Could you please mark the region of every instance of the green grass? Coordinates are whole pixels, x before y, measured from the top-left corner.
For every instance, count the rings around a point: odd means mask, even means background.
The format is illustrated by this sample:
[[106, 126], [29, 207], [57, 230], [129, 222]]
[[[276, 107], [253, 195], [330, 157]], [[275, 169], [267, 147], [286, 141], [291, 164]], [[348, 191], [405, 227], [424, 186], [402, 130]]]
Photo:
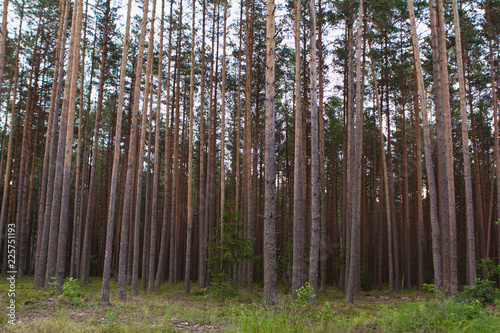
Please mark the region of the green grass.
[[482, 308], [480, 303], [466, 303], [458, 299], [445, 299], [445, 300], [422, 302], [408, 303], [396, 308], [387, 309], [381, 313], [380, 318], [381, 328], [388, 331], [407, 332], [449, 332], [453, 331], [468, 332], [491, 332], [500, 331], [500, 317]]
[[363, 293], [361, 298], [352, 305], [346, 304], [341, 291], [333, 290], [320, 294], [317, 303], [311, 304], [306, 301], [293, 301], [289, 294], [280, 292], [278, 304], [272, 307], [263, 307], [261, 291], [251, 293], [239, 290], [219, 290], [215, 288], [200, 290], [193, 283], [191, 295], [183, 294], [183, 284], [170, 285], [166, 283], [152, 293], [140, 291], [137, 297], [128, 296], [126, 302], [117, 301], [117, 283], [112, 281], [110, 293], [112, 305], [108, 307], [99, 305], [102, 280], [94, 277], [89, 284], [80, 287], [74, 286], [74, 292], [84, 300], [80, 302], [70, 301], [67, 296], [59, 295], [53, 291], [33, 287], [32, 279], [22, 279], [17, 282], [16, 311], [18, 321], [14, 327], [7, 323], [6, 309], [8, 288], [5, 278], [0, 277], [0, 332], [15, 332], [168, 332], [190, 331], [259, 332], [367, 332], [376, 331], [399, 332], [491, 332], [500, 331], [500, 315], [495, 305], [485, 309], [478, 304], [449, 299], [440, 301], [433, 300], [430, 295], [414, 293], [401, 293], [394, 299], [388, 299], [386, 292]]

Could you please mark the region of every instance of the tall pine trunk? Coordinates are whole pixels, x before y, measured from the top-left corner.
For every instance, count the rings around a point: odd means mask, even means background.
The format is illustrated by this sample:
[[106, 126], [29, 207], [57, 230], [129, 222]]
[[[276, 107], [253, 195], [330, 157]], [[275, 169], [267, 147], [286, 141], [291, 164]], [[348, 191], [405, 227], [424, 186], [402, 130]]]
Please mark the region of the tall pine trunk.
[[295, 47], [295, 125], [294, 170], [293, 218], [293, 250], [292, 297], [296, 299], [298, 290], [305, 284], [305, 275], [304, 270], [305, 266], [304, 257], [306, 217], [305, 216], [305, 198], [303, 197], [304, 189], [303, 169], [305, 166], [305, 147], [303, 147], [303, 119], [301, 78], [300, 53], [300, 28], [301, 2], [298, 0], [294, 0], [294, 25]]
[[278, 303], [277, 286], [276, 232], [276, 174], [275, 165], [276, 161], [275, 152], [275, 18], [274, 14], [275, 10], [275, 5], [274, 0], [267, 0], [266, 34], [267, 39], [266, 46], [266, 76], [265, 127], [265, 209], [264, 232], [264, 304], [269, 305]]
[[[142, 191], [144, 164], [144, 160], [147, 123], [148, 118], [152, 117], [151, 112], [148, 116], [148, 106], [153, 103], [152, 86], [151, 79], [152, 81], [154, 42], [154, 27], [156, 12], [156, 0], [153, 0], [153, 4], [150, 33], [149, 37], [147, 58], [146, 63], [147, 67], [146, 71], [144, 96], [143, 103], [143, 109], [141, 123], [141, 131], [139, 145], [139, 152], [137, 158], [136, 184], [135, 189], [136, 193], [135, 204], [135, 215], [133, 219], [134, 223], [133, 259], [132, 276], [132, 283], [131, 296], [138, 296], [139, 262], [140, 252], [140, 234], [141, 218], [142, 196]], [[148, 205], [146, 205], [145, 210], [149, 209]], [[151, 118], [149, 122], [151, 123]]]
[[457, 63], [459, 84], [459, 90], [461, 117], [462, 141], [464, 164], [464, 169], [466, 204], [466, 249], [467, 285], [475, 284], [476, 274], [475, 237], [474, 236], [474, 222], [473, 203], [471, 177], [470, 160], [467, 113], [466, 106], [466, 101], [465, 82], [461, 35], [459, 18], [457, 0], [452, 0], [455, 31], [455, 36]]
[[106, 234], [105, 256], [104, 263], [103, 278], [100, 304], [109, 304], [110, 279], [111, 273], [112, 256], [116, 209], [118, 180], [120, 156], [121, 134], [123, 111], [123, 104], [125, 88], [125, 81], [127, 62], [127, 56], [129, 43], [131, 4], [133, 0], [129, 0], [127, 7], [127, 16], [125, 28], [124, 44], [122, 48], [122, 52], [120, 72], [120, 78], [118, 98], [118, 102], [114, 140], [113, 162], [112, 171], [108, 210]]
[[424, 149], [427, 177], [427, 185], [429, 193], [430, 205], [430, 214], [432, 245], [432, 252], [434, 273], [435, 295], [442, 291], [443, 285], [443, 276], [442, 255], [441, 236], [440, 227], [438, 221], [438, 201], [432, 157], [432, 149], [430, 135], [430, 128], [427, 111], [427, 99], [425, 93], [422, 66], [421, 67], [420, 51], [415, 22], [413, 0], [408, 0], [410, 18], [410, 22], [412, 33], [412, 44], [418, 93], [419, 95], [419, 103], [421, 108], [424, 138]]
[[[156, 259], [156, 250], [154, 246], [150, 247], [149, 272], [148, 290], [151, 291], [155, 288], [159, 288], [164, 279], [164, 272], [166, 263], [167, 249], [167, 224], [169, 215], [168, 212], [168, 205], [170, 177], [169, 171], [171, 162], [170, 155], [170, 110], [170, 74], [172, 47], [173, 12], [173, 0], [170, 2], [169, 31], [169, 44], [167, 53], [168, 57], [167, 65], [166, 90], [166, 115], [165, 126], [166, 130], [165, 139], [165, 164], [164, 169], [165, 173], [164, 190], [164, 199], [163, 216], [160, 243], [160, 249], [156, 276], [153, 275]], [[156, 244], [156, 225], [152, 223], [151, 228], [151, 244]]]
[[319, 152], [318, 103], [317, 67], [316, 44], [316, 15], [315, 0], [309, 0], [311, 28], [310, 26], [310, 66], [311, 120], [311, 238], [309, 268], [309, 283], [313, 291], [313, 301], [317, 301], [318, 289], [318, 272], [320, 244], [320, 188]]
[[[194, 85], [195, 37], [195, 22], [196, 12], [195, 1], [192, 2], [192, 28], [191, 59], [190, 82], [190, 93], [189, 97], [190, 101], [189, 106], [189, 144], [188, 169], [188, 187], [187, 210], [187, 229], [186, 252], [185, 270], [184, 279], [184, 293], [190, 293], [190, 286], [192, 250], [193, 216], [193, 152], [194, 120]], [[227, 0], [225, 3], [225, 19], [226, 19], [227, 7]], [[223, 161], [222, 154], [221, 156], [221, 161]], [[223, 69], [223, 75], [226, 73]], [[226, 24], [226, 20], [223, 23]]]
[[362, 125], [363, 108], [363, 80], [364, 78], [362, 64], [362, 49], [364, 12], [363, 9], [363, 0], [359, 2], [359, 10], [356, 53], [356, 77], [357, 81], [356, 90], [356, 112], [354, 116], [354, 122], [350, 125], [353, 127], [354, 145], [352, 160], [353, 164], [353, 169], [351, 187], [349, 188], [351, 197], [351, 216], [352, 220], [347, 222], [351, 224], [351, 236], [345, 241], [350, 242], [350, 252], [346, 255], [350, 255], [349, 266], [349, 274], [346, 283], [346, 302], [351, 305], [355, 297], [359, 296], [360, 288], [360, 248], [361, 218], [361, 173], [364, 172], [361, 166], [362, 149], [363, 123]]
[[92, 235], [91, 233], [92, 229], [93, 200], [97, 190], [95, 182], [97, 167], [97, 160], [99, 152], [100, 124], [104, 98], [104, 87], [106, 71], [108, 32], [110, 4], [109, 0], [106, 5], [105, 23], [103, 33], [103, 37], [102, 54], [100, 64], [100, 68], [98, 92], [98, 96], [95, 115], [94, 131], [93, 132], [92, 159], [90, 167], [90, 177], [84, 228], [84, 238], [81, 262], [80, 278], [83, 283], [89, 283], [90, 254]]

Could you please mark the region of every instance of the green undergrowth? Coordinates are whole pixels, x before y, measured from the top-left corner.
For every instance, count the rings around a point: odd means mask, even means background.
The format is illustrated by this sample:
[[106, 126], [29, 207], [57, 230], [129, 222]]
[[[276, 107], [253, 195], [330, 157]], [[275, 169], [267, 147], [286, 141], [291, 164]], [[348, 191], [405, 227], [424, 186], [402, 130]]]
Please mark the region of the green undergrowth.
[[387, 309], [381, 313], [379, 317], [380, 327], [385, 330], [399, 332], [451, 332], [455, 331], [466, 332], [491, 332], [500, 331], [500, 318], [498, 314], [484, 309], [479, 302], [465, 302], [459, 299], [445, 299], [443, 300], [434, 300], [426, 302], [412, 302], [404, 304], [398, 307]]
[[429, 294], [410, 293], [397, 294], [395, 299], [389, 299], [386, 292], [362, 293], [361, 298], [356, 300], [354, 305], [347, 305], [341, 291], [331, 289], [326, 293], [320, 293], [317, 300], [313, 300], [306, 285], [297, 300], [292, 300], [290, 294], [279, 292], [277, 305], [267, 307], [262, 305], [262, 286], [254, 286], [255, 292], [235, 289], [231, 286], [221, 285], [201, 290], [193, 284], [189, 295], [183, 294], [183, 283], [172, 285], [165, 283], [159, 289], [149, 293], [139, 290], [139, 296], [132, 297], [128, 288], [127, 301], [121, 302], [116, 299], [117, 287], [116, 280], [111, 283], [111, 305], [105, 306], [99, 304], [102, 280], [94, 278], [85, 286], [74, 280], [67, 280], [66, 293], [58, 294], [54, 291], [34, 287], [32, 279], [19, 280], [16, 286], [16, 326], [8, 324], [5, 310], [9, 300], [7, 296], [8, 288], [4, 278], [0, 276], [0, 332], [13, 332], [201, 332], [370, 332], [374, 331], [391, 332], [491, 332], [500, 331], [500, 315], [495, 304], [484, 307], [480, 302], [455, 299], [433, 300]]

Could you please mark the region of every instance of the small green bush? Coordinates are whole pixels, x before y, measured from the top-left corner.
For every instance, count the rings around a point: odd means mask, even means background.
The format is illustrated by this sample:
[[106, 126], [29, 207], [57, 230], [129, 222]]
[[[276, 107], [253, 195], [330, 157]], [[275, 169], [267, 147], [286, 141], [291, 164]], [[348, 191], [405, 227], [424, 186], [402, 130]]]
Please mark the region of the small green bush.
[[83, 300], [82, 295], [80, 291], [80, 286], [77, 280], [76, 280], [71, 277], [63, 284], [62, 290], [63, 288], [62, 296], [67, 300], [76, 306], [79, 306], [83, 304]]
[[433, 284], [429, 284], [423, 283], [423, 289], [426, 293], [427, 292], [431, 294], [434, 294], [435, 292], [435, 285]]
[[316, 296], [314, 293], [313, 289], [307, 281], [303, 286], [296, 291], [297, 297], [295, 301], [295, 303], [304, 305], [304, 306], [308, 304], [309, 303], [315, 303], [316, 301]]
[[494, 282], [489, 280], [480, 278], [475, 278], [475, 285], [464, 286], [464, 290], [461, 294], [463, 298], [467, 300], [472, 302], [477, 301], [484, 307], [489, 304], [493, 304], [500, 297], [500, 293], [498, 289], [494, 287]]
[[475, 284], [469, 286], [465, 286], [461, 296], [464, 299], [471, 302], [479, 302], [484, 307], [489, 304], [494, 304], [496, 300], [500, 297], [500, 291], [494, 286], [495, 282], [494, 283], [495, 276], [500, 275], [500, 265], [495, 265], [493, 260], [485, 257], [478, 265], [478, 276], [475, 280]]

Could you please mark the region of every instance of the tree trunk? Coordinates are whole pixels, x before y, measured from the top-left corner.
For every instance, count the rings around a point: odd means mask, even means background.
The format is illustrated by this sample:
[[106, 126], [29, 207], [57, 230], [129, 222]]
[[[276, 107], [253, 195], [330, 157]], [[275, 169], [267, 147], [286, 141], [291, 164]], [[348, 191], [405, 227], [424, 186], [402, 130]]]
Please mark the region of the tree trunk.
[[[19, 58], [21, 39], [22, 34], [18, 34], [15, 57], [15, 62], [13, 95], [11, 101], [11, 122], [7, 152], [7, 157], [2, 204], [0, 218], [0, 250], [2, 247], [4, 225], [8, 223], [7, 214], [11, 208], [8, 202], [11, 171], [16, 169], [12, 167], [13, 151], [12, 147], [14, 140], [14, 134], [16, 122], [15, 112], [19, 77]], [[8, 241], [7, 249], [11, 249], [13, 247], [18, 248], [18, 244], [12, 246], [10, 240], [16, 237], [15, 233], [9, 232], [7, 236]], [[23, 2], [18, 32], [21, 31], [22, 27], [24, 12], [24, 6], [25, 2]], [[18, 265], [14, 266], [9, 266], [8, 271], [17, 271]], [[12, 229], [11, 226], [7, 226], [7, 230]], [[12, 192], [10, 196], [14, 196]]]
[[[62, 170], [61, 205], [60, 214], [57, 209], [52, 211], [52, 217], [59, 225], [59, 235], [57, 239], [57, 255], [56, 259], [57, 289], [62, 293], [62, 287], [64, 283], [67, 251], [67, 241], [69, 225], [70, 207], [71, 174], [72, 158], [73, 148], [72, 147], [74, 131], [74, 124], [78, 78], [79, 73], [78, 68], [81, 43], [82, 18], [83, 14], [83, 0], [78, 0], [74, 2], [72, 26], [71, 29], [71, 39], [69, 47], [68, 68], [67, 74], [71, 76], [71, 85], [65, 87], [65, 96], [63, 102], [63, 113], [65, 110], [64, 100], [68, 99], [67, 111], [67, 128], [64, 149], [64, 166]], [[57, 187], [57, 178], [59, 171], [59, 155], [56, 167], [56, 189]], [[70, 65], [69, 61], [72, 61], [72, 69]], [[49, 260], [51, 257], [49, 247]], [[45, 278], [50, 279], [51, 275]], [[54, 213], [59, 213], [56, 217]], [[53, 194], [57, 195], [58, 191]]]
[[359, 4], [359, 10], [356, 53], [356, 76], [357, 80], [356, 91], [356, 112], [352, 126], [354, 138], [353, 163], [353, 171], [350, 192], [352, 203], [351, 208], [352, 212], [351, 216], [352, 220], [351, 231], [351, 237], [346, 240], [351, 243], [350, 253], [346, 254], [350, 256], [349, 266], [349, 273], [347, 282], [346, 297], [346, 302], [352, 305], [354, 297], [358, 296], [360, 289], [360, 237], [361, 227], [360, 223], [361, 217], [361, 174], [364, 170], [361, 166], [363, 126], [362, 122], [363, 110], [363, 77], [362, 58], [363, 22], [364, 18], [363, 5], [363, 0]]
[[[436, 0], [437, 6], [437, 11], [438, 31], [437, 35], [438, 39], [439, 63], [440, 68], [442, 95], [441, 93], [445, 140], [446, 176], [447, 180], [449, 225], [449, 260], [450, 266], [449, 279], [450, 283], [449, 290], [452, 296], [458, 296], [458, 279], [457, 256], [456, 214], [455, 209], [455, 192], [454, 177], [453, 154], [452, 135], [451, 112], [450, 107], [448, 66], [446, 44], [445, 25], [443, 5], [443, 0]], [[431, 6], [433, 1], [429, 2]]]
[[316, 15], [315, 0], [309, 0], [311, 28], [310, 26], [310, 56], [311, 112], [311, 238], [309, 268], [309, 283], [312, 288], [313, 294], [312, 300], [316, 302], [318, 293], [318, 271], [319, 261], [320, 239], [320, 181], [319, 158], [318, 126], [317, 73], [316, 44]]
[[123, 111], [123, 103], [125, 87], [125, 81], [127, 62], [127, 55], [129, 42], [130, 24], [131, 4], [132, 0], [129, 0], [127, 7], [127, 16], [125, 28], [124, 44], [122, 50], [120, 73], [120, 78], [118, 98], [118, 103], [114, 141], [113, 162], [109, 204], [108, 209], [105, 255], [101, 296], [100, 304], [109, 304], [109, 296], [112, 256], [115, 222], [117, 191], [120, 155], [121, 132]]
[[[75, 20], [80, 13], [77, 6], [73, 12], [70, 44], [68, 51], [68, 65], [66, 73], [67, 75], [65, 82], [61, 113], [61, 121], [59, 131], [59, 136], [57, 146], [57, 156], [55, 160], [55, 173], [53, 193], [51, 205], [52, 209], [50, 213], [50, 226], [45, 284], [45, 288], [49, 288], [53, 278], [55, 278], [57, 273], [59, 258], [58, 248], [63, 246], [65, 251], [66, 239], [64, 239], [67, 235], [62, 235], [61, 230], [67, 228], [67, 224], [62, 221], [69, 212], [64, 212], [67, 198], [63, 198], [63, 187], [69, 193], [69, 186], [71, 166], [71, 158], [74, 118], [74, 103], [76, 100], [76, 90], [78, 71], [77, 66], [78, 66], [80, 43], [81, 17], [77, 24]], [[58, 279], [57, 289], [62, 292], [62, 282]], [[78, 52], [74, 52], [74, 48], [78, 48]], [[64, 237], [59, 240], [59, 236]], [[73, 84], [75, 90], [73, 93]], [[65, 160], [69, 157], [69, 161]], [[69, 163], [68, 167], [65, 163]]]
[[49, 111], [49, 122], [47, 130], [47, 137], [44, 156], [44, 169], [42, 179], [42, 195], [39, 203], [38, 218], [38, 224], [40, 228], [40, 241], [37, 242], [37, 263], [35, 269], [35, 285], [39, 287], [45, 286], [45, 277], [50, 225], [49, 220], [51, 212], [51, 203], [53, 190], [55, 171], [55, 165], [54, 161], [56, 156], [57, 148], [58, 121], [60, 109], [60, 98], [62, 87], [63, 71], [66, 40], [66, 33], [68, 21], [69, 11], [69, 6], [68, 1], [61, 1], [59, 25], [57, 37], [55, 68], [51, 90], [51, 95]]
[[300, 43], [300, 26], [301, 2], [298, 0], [294, 0], [294, 24], [295, 46], [295, 140], [294, 169], [293, 224], [293, 262], [292, 285], [292, 296], [295, 300], [298, 290], [305, 284], [304, 261], [305, 233], [305, 225], [306, 221], [305, 214], [305, 205], [303, 195], [304, 182], [302, 169], [305, 167], [305, 156], [303, 144], [303, 116], [301, 92]]
[[[141, 218], [142, 196], [143, 173], [144, 167], [145, 142], [146, 138], [147, 119], [152, 117], [151, 112], [148, 116], [148, 111], [149, 103], [153, 103], [151, 82], [153, 69], [154, 37], [154, 24], [156, 16], [156, 0], [153, 0], [152, 16], [151, 21], [151, 26], [148, 45], [148, 53], [146, 63], [147, 67], [146, 72], [143, 108], [141, 123], [141, 132], [139, 144], [139, 153], [137, 157], [138, 161], [137, 165], [135, 193], [136, 197], [135, 202], [135, 216], [133, 220], [135, 225], [133, 247], [132, 287], [131, 292], [131, 296], [138, 296], [138, 290], [139, 265], [140, 247], [140, 234]], [[149, 206], [146, 206], [145, 210], [149, 210]]]
[[130, 253], [128, 253], [128, 245], [130, 217], [132, 213], [132, 186], [134, 175], [137, 139], [137, 133], [138, 111], [140, 100], [140, 92], [142, 72], [145, 37], [147, 23], [149, 0], [146, 0], [143, 8], [143, 16], [141, 22], [141, 30], [139, 43], [139, 47], [135, 77], [134, 96], [134, 101], [132, 113], [132, 120], [130, 130], [130, 138], [128, 156], [126, 167], [127, 172], [126, 176], [124, 197], [123, 202], [123, 211], [121, 231], [121, 238], [119, 262], [118, 287], [118, 298], [123, 301], [126, 297], [127, 260]]
[[466, 250], [467, 284], [471, 285], [475, 283], [476, 273], [475, 241], [474, 232], [473, 203], [471, 177], [469, 143], [467, 119], [466, 101], [465, 82], [462, 46], [457, 0], [452, 0], [455, 31], [456, 52], [458, 72], [461, 118], [462, 140], [464, 164], [464, 169], [466, 204], [466, 231], [467, 245]]
[[[245, 92], [245, 112], [243, 141], [243, 171], [242, 184], [244, 188], [242, 197], [244, 205], [244, 228], [251, 229], [251, 217], [253, 213], [251, 210], [252, 206], [252, 197], [251, 160], [252, 155], [251, 148], [251, 113], [252, 71], [253, 39], [252, 41], [253, 21], [253, 10], [254, 2], [251, 0], [246, 0], [246, 19], [245, 42], [245, 73], [246, 77]], [[244, 270], [240, 273], [242, 274], [241, 278], [246, 276], [250, 266], [248, 263], [244, 263]], [[245, 281], [248, 283], [251, 281]]]
[[163, 283], [166, 258], [167, 234], [168, 210], [169, 186], [170, 182], [169, 167], [171, 163], [170, 160], [170, 132], [169, 128], [170, 118], [170, 74], [172, 47], [173, 12], [173, 0], [170, 4], [169, 43], [167, 55], [168, 55], [166, 85], [166, 116], [165, 125], [166, 129], [165, 140], [165, 164], [164, 169], [165, 173], [164, 194], [164, 201], [163, 216], [160, 243], [160, 250], [158, 260], [158, 264], [156, 276], [154, 274], [156, 259], [156, 250], [154, 244], [156, 244], [156, 221], [152, 219], [151, 230], [151, 243], [149, 265], [149, 273], [148, 290], [151, 291], [155, 288], [159, 288], [162, 281]]
[[[73, 220], [72, 241], [70, 265], [70, 277], [78, 278], [77, 271], [77, 265], [80, 261], [81, 243], [81, 235], [79, 231], [81, 223], [80, 217], [81, 217], [80, 211], [84, 192], [79, 189], [84, 188], [84, 184], [81, 180], [82, 160], [81, 156], [82, 152], [83, 113], [84, 105], [84, 97], [83, 99], [85, 82], [85, 64], [87, 40], [86, 35], [87, 30], [88, 8], [88, 0], [86, 6], [84, 25], [83, 32], [84, 30], [82, 57], [80, 72], [80, 102], [78, 116], [78, 128], [77, 151], [75, 183], [75, 195], [73, 213]], [[105, 21], [105, 27], [106, 25], [107, 18]]]
[[[318, 55], [319, 69], [319, 138], [319, 161], [320, 183], [320, 229], [321, 233], [320, 246], [320, 286], [322, 292], [326, 292], [326, 279], [328, 252], [327, 241], [326, 198], [326, 179], [325, 156], [325, 143], [324, 108], [324, 102], [323, 55], [322, 30], [322, 22], [323, 18], [322, 9], [322, 2], [319, 0], [318, 25], [318, 47], [319, 51]], [[338, 221], [334, 221], [335, 225]]]
[[35, 37], [34, 52], [32, 57], [29, 84], [26, 101], [26, 110], [24, 120], [19, 168], [19, 175], [17, 199], [16, 226], [16, 245], [20, 248], [17, 253], [18, 261], [18, 277], [24, 277], [26, 270], [26, 244], [28, 233], [27, 226], [29, 219], [28, 213], [29, 207], [28, 201], [30, 182], [30, 160], [32, 153], [32, 135], [33, 119], [38, 96], [38, 84], [40, 73], [40, 48], [39, 44], [40, 34], [43, 28], [43, 22], [39, 22], [37, 32]]
[[[169, 277], [169, 284], [175, 284], [177, 281], [176, 271], [177, 251], [177, 243], [181, 240], [176, 238], [177, 228], [178, 202], [177, 198], [180, 181], [179, 158], [179, 140], [180, 106], [180, 100], [181, 92], [180, 94], [181, 46], [182, 25], [182, 21], [180, 18], [179, 29], [179, 33], [176, 60], [176, 83], [175, 81], [176, 89], [173, 96], [175, 100], [174, 130], [173, 151], [173, 159], [172, 163], [173, 169], [172, 173], [173, 177], [172, 192], [171, 217], [171, 229], [170, 252]], [[180, 1], [180, 12], [179, 17], [182, 17], [182, 0]]]
[[401, 139], [402, 143], [401, 147], [402, 151], [402, 176], [403, 188], [402, 195], [403, 207], [404, 233], [404, 249], [405, 271], [405, 284], [408, 292], [411, 292], [411, 230], [410, 217], [409, 196], [408, 173], [408, 164], [406, 134], [406, 122], [404, 96], [405, 95], [404, 84], [404, 80], [403, 78], [402, 87], [402, 96], [403, 94], [401, 109]]
[[394, 296], [394, 266], [392, 238], [392, 218], [390, 206], [390, 200], [389, 185], [387, 165], [383, 130], [382, 127], [382, 110], [380, 104], [376, 75], [375, 70], [375, 66], [372, 59], [371, 64], [375, 97], [375, 102], [378, 115], [379, 128], [380, 148], [381, 152], [380, 152], [384, 185], [384, 199], [383, 201], [385, 205], [387, 225], [388, 268], [389, 295], [392, 299]]
[[110, 1], [108, 0], [106, 6], [105, 23], [103, 33], [103, 38], [102, 55], [100, 65], [99, 83], [98, 92], [98, 98], [96, 108], [92, 150], [92, 161], [90, 167], [90, 181], [88, 191], [87, 208], [86, 213], [84, 241], [81, 262], [81, 270], [80, 278], [83, 284], [89, 283], [90, 252], [92, 235], [91, 233], [93, 218], [92, 217], [93, 212], [92, 212], [94, 196], [97, 190], [95, 187], [95, 180], [97, 168], [97, 160], [99, 153], [100, 124], [104, 97], [104, 87], [106, 71], [107, 51], [108, 33]]
[[343, 288], [346, 293], [347, 283], [349, 276], [350, 269], [351, 223], [351, 215], [352, 211], [351, 206], [352, 202], [350, 192], [352, 180], [352, 161], [351, 157], [352, 153], [354, 139], [353, 134], [354, 104], [354, 45], [353, 26], [354, 22], [353, 15], [353, 1], [350, 0], [348, 4], [347, 31], [347, 46], [348, 50], [347, 71], [347, 97], [345, 113], [345, 128], [347, 128], [345, 135], [345, 149], [344, 176], [345, 184], [343, 193], [344, 199], [344, 213], [343, 220], [344, 226], [342, 239], [345, 251], [344, 259], [345, 257], [343, 280]]
[[274, 0], [267, 0], [266, 34], [267, 39], [266, 48], [266, 79], [265, 132], [265, 208], [264, 235], [264, 305], [272, 305], [278, 303], [277, 288], [276, 234], [276, 176], [275, 165], [276, 161], [275, 152], [275, 18], [274, 14], [275, 10], [275, 5]]
[[[497, 217], [500, 217], [500, 145], [498, 117], [498, 100], [496, 78], [494, 63], [493, 36], [492, 38], [490, 30], [488, 30], [489, 60], [492, 91], [493, 117], [494, 131], [494, 154], [496, 177], [496, 185], [497, 195], [496, 199], [497, 213]], [[488, 28], [491, 28], [492, 21], [491, 18], [490, 0], [486, 1], [486, 15]], [[500, 227], [497, 227], [498, 232], [497, 241], [498, 242], [497, 253], [500, 253]], [[487, 255], [488, 255], [490, 246], [489, 247], [491, 233], [489, 230], [488, 235]], [[490, 218], [486, 221], [489, 221], [489, 228], [491, 229], [491, 213]], [[493, 203], [493, 196], [490, 201]], [[493, 183], [492, 185], [492, 192], [493, 190]]]
[[202, 37], [201, 69], [200, 98], [200, 108], [199, 112], [200, 122], [200, 137], [199, 152], [200, 156], [199, 167], [200, 171], [199, 186], [199, 225], [198, 274], [198, 285], [199, 289], [204, 289], [206, 286], [206, 248], [205, 225], [205, 189], [206, 180], [205, 173], [205, 118], [204, 114], [205, 102], [205, 47], [206, 49], [205, 34], [206, 6], [206, 1], [204, 0], [203, 4]]
[[427, 177], [427, 185], [429, 193], [430, 205], [430, 212], [432, 243], [432, 249], [434, 273], [435, 296], [443, 289], [443, 276], [440, 227], [438, 221], [437, 191], [434, 176], [434, 170], [432, 158], [432, 149], [430, 137], [430, 127], [427, 112], [427, 101], [424, 88], [423, 73], [421, 63], [419, 46], [416, 29], [414, 13], [413, 0], [408, 0], [410, 18], [410, 22], [412, 33], [412, 43], [414, 58], [415, 70], [417, 82], [417, 87], [419, 95], [419, 100], [422, 113], [422, 117], [424, 137], [424, 148]]
[[4, 69], [5, 52], [6, 48], [6, 44], [8, 33], [7, 29], [8, 17], [8, 10], [9, 0], [4, 0], [3, 6], [2, 17], [2, 24], [0, 32], [0, 106], [3, 102], [2, 97]]
[[[424, 231], [423, 200], [422, 195], [424, 190], [422, 177], [422, 145], [420, 123], [419, 100], [418, 101], [419, 96], [418, 85], [415, 86], [414, 106], [414, 110], [413, 114], [414, 118], [415, 138], [416, 170], [417, 192], [416, 190], [417, 198], [417, 240], [418, 262], [418, 287], [420, 292], [423, 292], [424, 274], [424, 260], [423, 249]], [[415, 78], [417, 78], [416, 68], [415, 70]]]
[[[190, 80], [189, 127], [189, 133], [188, 172], [188, 187], [187, 210], [187, 229], [186, 252], [186, 256], [184, 282], [184, 293], [190, 293], [190, 286], [192, 250], [193, 208], [193, 152], [194, 120], [194, 90], [195, 44], [195, 19], [196, 15], [195, 6], [195, 1], [192, 2], [192, 27], [191, 36], [192, 40], [191, 47], [191, 61]], [[226, 32], [227, 1], [225, 1], [224, 30], [224, 35]], [[225, 63], [223, 63], [223, 88], [224, 90], [225, 78], [224, 80], [225, 70]], [[221, 168], [223, 164], [223, 153], [221, 153]], [[224, 61], [225, 59], [225, 37], [224, 39]], [[224, 106], [222, 109], [222, 113], [224, 116]], [[223, 106], [224, 104], [224, 94], [222, 94], [223, 98]], [[221, 140], [223, 144], [223, 137], [221, 134]], [[224, 121], [222, 121], [222, 126], [224, 126]]]

